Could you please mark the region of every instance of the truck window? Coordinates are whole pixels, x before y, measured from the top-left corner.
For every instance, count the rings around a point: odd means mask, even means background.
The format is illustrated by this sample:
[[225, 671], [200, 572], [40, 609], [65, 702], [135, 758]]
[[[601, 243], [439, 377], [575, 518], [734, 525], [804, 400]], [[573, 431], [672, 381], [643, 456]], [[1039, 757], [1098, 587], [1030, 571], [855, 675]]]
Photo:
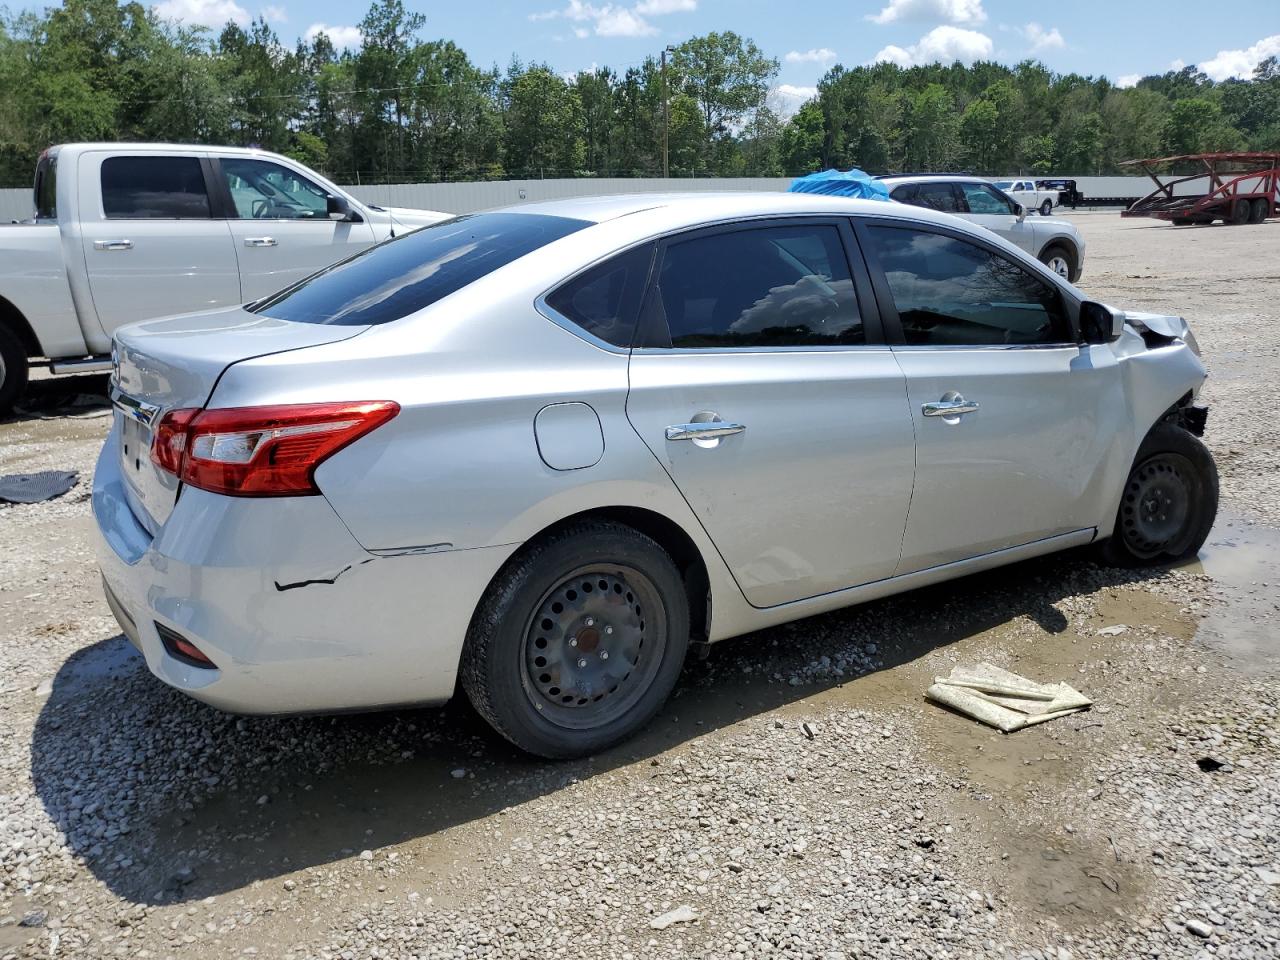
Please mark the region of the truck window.
[[56, 157], [45, 156], [40, 161], [37, 167], [34, 190], [35, 206], [35, 217], [39, 220], [55, 220], [57, 216], [56, 203]]
[[200, 161], [195, 157], [155, 156], [115, 156], [104, 159], [101, 169], [101, 184], [104, 214], [109, 219], [208, 219], [211, 215], [210, 202]]
[[219, 161], [239, 219], [312, 219], [327, 220], [327, 192], [315, 184], [281, 165], [263, 160], [239, 158], [223, 158]]

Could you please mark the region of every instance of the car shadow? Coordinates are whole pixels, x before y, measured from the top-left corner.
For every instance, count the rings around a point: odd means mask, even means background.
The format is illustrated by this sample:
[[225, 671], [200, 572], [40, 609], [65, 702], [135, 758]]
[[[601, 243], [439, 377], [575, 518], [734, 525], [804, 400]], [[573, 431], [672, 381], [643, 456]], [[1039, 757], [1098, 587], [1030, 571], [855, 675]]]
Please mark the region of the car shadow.
[[69, 416], [96, 416], [111, 406], [108, 396], [109, 375], [105, 373], [82, 374], [32, 379], [15, 403], [13, 412], [0, 419], [0, 422], [58, 418]]
[[[187, 698], [154, 679], [128, 642], [118, 635], [83, 649], [64, 662], [34, 726], [31, 777], [44, 809], [65, 835], [70, 852], [116, 895], [143, 904], [177, 903], [240, 889], [249, 884], [446, 831], [615, 768], [657, 758], [662, 752], [713, 731], [919, 658], [923, 654], [1025, 616], [1053, 634], [1068, 629], [1068, 620], [1054, 604], [1073, 594], [1152, 577], [1159, 572], [1100, 569], [1078, 551], [1023, 563], [771, 629], [716, 645], [705, 660], [690, 659], [674, 697], [639, 737], [587, 760], [553, 763], [531, 760], [495, 737], [460, 696], [442, 709], [280, 718], [230, 716]], [[892, 688], [891, 701], [907, 694]]]

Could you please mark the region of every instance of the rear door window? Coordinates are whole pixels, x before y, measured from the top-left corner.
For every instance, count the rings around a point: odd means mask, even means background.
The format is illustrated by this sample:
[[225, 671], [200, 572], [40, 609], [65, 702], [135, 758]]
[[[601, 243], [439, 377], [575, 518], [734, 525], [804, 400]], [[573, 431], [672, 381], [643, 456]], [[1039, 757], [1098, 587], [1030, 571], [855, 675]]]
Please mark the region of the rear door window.
[[210, 201], [200, 160], [195, 157], [169, 156], [113, 156], [103, 160], [100, 174], [104, 214], [109, 219], [208, 219], [211, 215]]
[[953, 213], [960, 212], [954, 185], [948, 181], [941, 183], [927, 183], [919, 184], [913, 201], [915, 205], [944, 212]]
[[535, 214], [495, 213], [464, 216], [434, 224], [370, 248], [247, 308], [254, 312], [279, 319], [317, 324], [366, 325], [386, 323], [420, 310], [503, 266], [543, 246], [591, 225], [588, 221]]
[[866, 335], [840, 232], [834, 225], [810, 224], [719, 232], [667, 245], [646, 310], [661, 311], [671, 348], [778, 347], [865, 344]]
[[940, 346], [1028, 345], [1070, 342], [1070, 326], [1060, 291], [1009, 259], [976, 244], [941, 234], [913, 228], [874, 226], [870, 228], [874, 254], [884, 274], [902, 326], [905, 342], [910, 345]]

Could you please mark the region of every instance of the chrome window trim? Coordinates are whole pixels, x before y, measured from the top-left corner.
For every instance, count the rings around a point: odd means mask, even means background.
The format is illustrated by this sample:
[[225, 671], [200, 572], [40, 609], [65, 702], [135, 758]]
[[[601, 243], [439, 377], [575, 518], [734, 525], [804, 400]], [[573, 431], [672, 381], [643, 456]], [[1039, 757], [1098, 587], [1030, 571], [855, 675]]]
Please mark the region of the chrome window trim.
[[935, 350], [950, 351], [993, 350], [997, 351], [1018, 350], [1063, 350], [1067, 349], [1078, 350], [1088, 346], [1087, 344], [1064, 342], [1045, 344], [997, 344], [975, 345], [943, 344], [936, 345], [930, 344], [907, 344], [893, 345], [892, 350], [897, 351], [909, 351], [913, 352]]
[[649, 355], [703, 357], [715, 355], [733, 355], [740, 356], [746, 354], [820, 353], [841, 354], [852, 352], [892, 352], [888, 344], [852, 344], [850, 345], [805, 345], [765, 347], [729, 347], [683, 348], [647, 347], [632, 349], [631, 354], [639, 356]]
[[631, 348], [623, 348], [599, 338], [556, 310], [547, 303], [546, 297], [557, 290], [566, 283], [570, 282], [586, 270], [610, 258], [606, 257], [598, 260], [589, 267], [566, 278], [551, 289], [537, 297], [534, 303], [535, 310], [544, 318], [591, 345], [608, 353], [620, 356], [625, 356], [632, 352]]

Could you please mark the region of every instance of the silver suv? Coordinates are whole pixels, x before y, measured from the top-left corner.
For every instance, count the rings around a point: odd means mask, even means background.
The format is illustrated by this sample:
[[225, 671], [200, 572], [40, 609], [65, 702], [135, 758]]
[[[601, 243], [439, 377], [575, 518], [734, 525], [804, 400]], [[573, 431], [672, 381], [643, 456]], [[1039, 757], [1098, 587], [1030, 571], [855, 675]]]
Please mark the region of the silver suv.
[[1028, 219], [1023, 206], [987, 181], [974, 177], [950, 175], [922, 175], [916, 176], [887, 177], [882, 180], [895, 201], [952, 214], [985, 227], [1035, 257], [1063, 278], [1073, 283], [1078, 282], [1083, 270], [1085, 243], [1074, 225], [1065, 220], [1043, 216]]

